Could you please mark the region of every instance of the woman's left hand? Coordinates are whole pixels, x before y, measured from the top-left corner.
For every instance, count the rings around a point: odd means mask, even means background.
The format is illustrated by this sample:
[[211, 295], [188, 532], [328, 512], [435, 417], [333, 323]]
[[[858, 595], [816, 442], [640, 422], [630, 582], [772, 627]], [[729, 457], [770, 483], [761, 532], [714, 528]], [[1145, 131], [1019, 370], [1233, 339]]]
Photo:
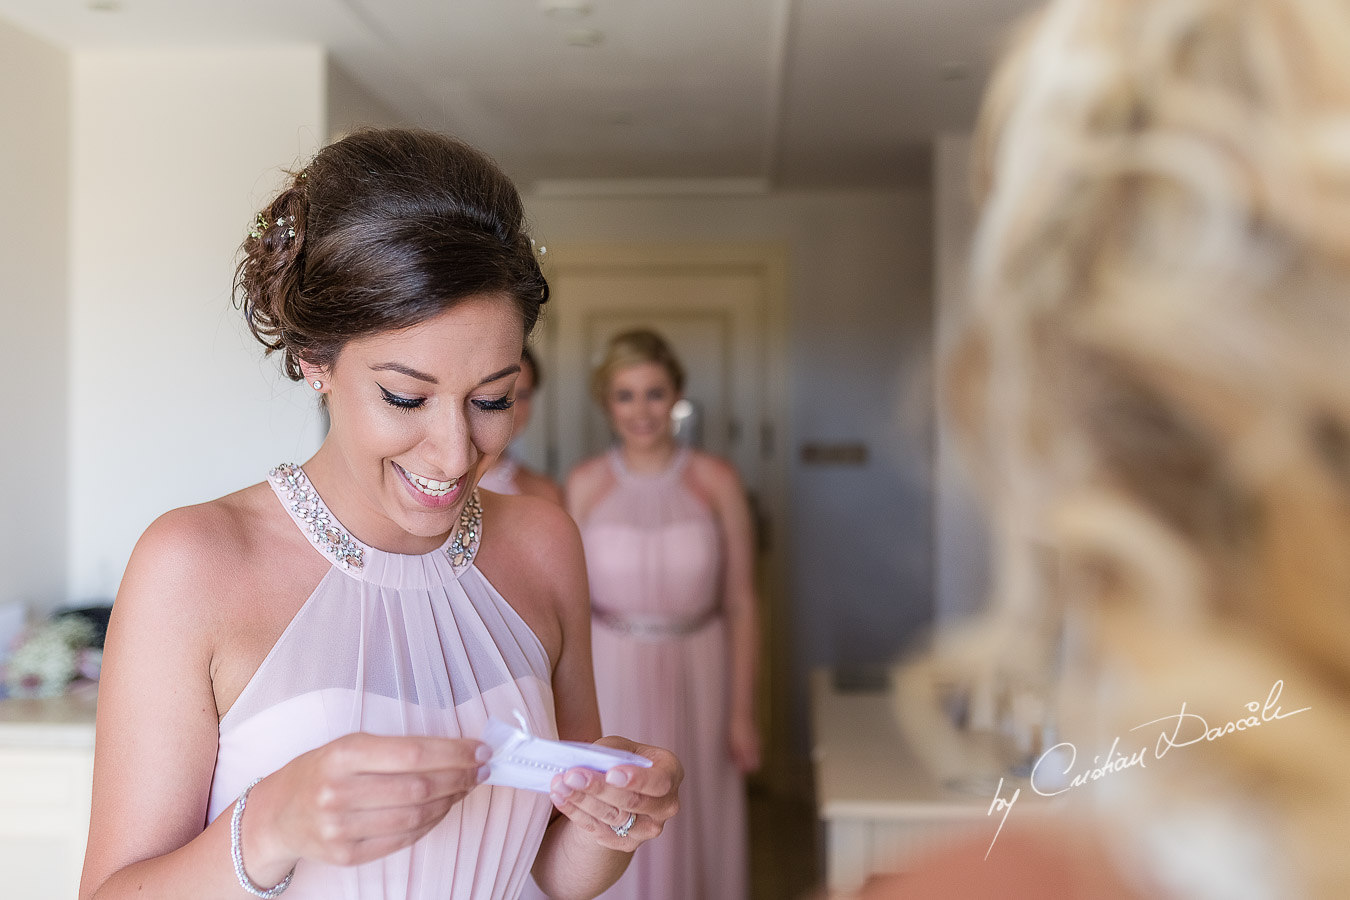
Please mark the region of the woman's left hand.
[[[665, 824], [679, 809], [678, 788], [685, 774], [682, 765], [672, 753], [662, 748], [636, 743], [620, 737], [608, 736], [594, 742], [598, 745], [631, 752], [651, 760], [652, 767], [618, 766], [606, 773], [586, 768], [573, 768], [553, 779], [550, 796], [556, 808], [570, 820], [595, 838], [600, 845], [615, 850], [630, 851], [661, 833]], [[629, 821], [630, 815], [634, 817], [623, 837], [618, 833]]]

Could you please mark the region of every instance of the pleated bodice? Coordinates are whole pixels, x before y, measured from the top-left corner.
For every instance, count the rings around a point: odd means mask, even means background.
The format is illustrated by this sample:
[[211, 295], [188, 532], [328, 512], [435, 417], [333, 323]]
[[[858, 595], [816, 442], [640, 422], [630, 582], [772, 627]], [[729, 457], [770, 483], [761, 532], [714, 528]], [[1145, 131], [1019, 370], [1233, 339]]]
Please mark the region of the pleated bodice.
[[629, 471], [616, 450], [609, 454], [616, 482], [581, 524], [593, 604], [597, 611], [637, 623], [650, 623], [656, 627], [696, 623], [716, 613], [720, 605], [721, 547], [719, 525], [707, 502], [693, 492], [684, 479], [689, 452], [682, 448], [666, 471], [649, 476]]
[[[519, 709], [535, 734], [557, 737], [549, 661], [537, 636], [472, 563], [481, 527], [481, 508], [471, 496], [457, 533], [440, 549], [423, 555], [399, 555], [360, 544], [332, 517], [298, 465], [275, 468], [268, 479], [290, 514], [332, 565], [220, 723], [219, 749], [209, 804], [210, 820], [223, 813], [252, 779], [272, 773], [297, 756], [351, 732], [477, 738], [490, 715], [510, 722]], [[518, 897], [541, 841], [551, 806], [546, 795], [495, 786], [478, 786], [417, 844], [366, 864], [344, 868], [302, 859], [286, 895], [289, 900], [394, 900], [493, 900]]]

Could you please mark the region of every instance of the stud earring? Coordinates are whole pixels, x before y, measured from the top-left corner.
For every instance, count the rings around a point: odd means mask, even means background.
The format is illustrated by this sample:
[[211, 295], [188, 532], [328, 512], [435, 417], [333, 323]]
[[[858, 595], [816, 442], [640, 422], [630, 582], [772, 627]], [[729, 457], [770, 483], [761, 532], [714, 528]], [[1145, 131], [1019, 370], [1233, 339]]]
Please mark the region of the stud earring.
[[316, 391], [322, 389], [322, 382], [319, 380], [315, 380], [312, 382], [312, 386]]

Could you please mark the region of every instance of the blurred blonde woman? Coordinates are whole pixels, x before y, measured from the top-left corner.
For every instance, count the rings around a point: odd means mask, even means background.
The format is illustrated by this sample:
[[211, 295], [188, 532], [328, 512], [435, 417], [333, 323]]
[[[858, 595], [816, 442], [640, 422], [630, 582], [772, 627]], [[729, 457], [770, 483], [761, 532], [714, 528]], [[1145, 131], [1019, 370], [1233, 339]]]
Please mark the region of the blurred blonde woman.
[[[1061, 738], [1077, 751], [1040, 767], [1071, 788], [1055, 806], [1028, 789], [990, 850], [990, 832], [871, 892], [874, 897], [1033, 897], [1340, 898], [1350, 889], [1350, 777], [1344, 764], [1350, 724], [1350, 4], [1325, 0], [1056, 0], [1031, 24], [995, 81], [982, 121], [982, 210], [973, 262], [975, 308], [968, 336], [949, 369], [950, 397], [975, 455], [996, 541], [996, 588], [986, 626], [949, 641], [903, 675], [908, 699], [937, 682], [1005, 694], [1037, 690], [1051, 701]], [[1091, 826], [1029, 824], [1037, 801], [1043, 810], [1079, 809]], [[1093, 757], [1105, 757], [1118, 736], [1117, 756], [1142, 760], [1093, 777]], [[1049, 548], [1055, 565], [1038, 564], [1037, 546]], [[932, 725], [910, 702], [902, 716]]]
[[739, 900], [746, 897], [747, 842], [743, 775], [759, 767], [753, 705], [756, 641], [752, 516], [738, 474], [730, 462], [676, 443], [671, 414], [684, 386], [684, 370], [666, 342], [654, 332], [640, 329], [615, 336], [593, 376], [593, 394], [606, 412], [618, 443], [607, 453], [580, 463], [567, 478], [567, 507], [581, 527], [592, 599], [592, 640], [602, 722], [623, 734], [667, 739], [686, 767], [681, 798], [683, 827], [667, 827], [661, 843], [638, 855], [620, 881], [603, 895], [608, 900]]
[[[503, 494], [532, 496], [547, 500], [561, 506], [563, 502], [561, 488], [547, 475], [529, 468], [514, 455], [508, 445], [491, 469], [480, 480], [479, 486], [487, 490]], [[516, 383], [512, 433], [513, 438], [518, 438], [528, 426], [532, 412], [533, 399], [542, 382], [542, 372], [532, 351], [527, 347], [522, 354], [521, 371]]]

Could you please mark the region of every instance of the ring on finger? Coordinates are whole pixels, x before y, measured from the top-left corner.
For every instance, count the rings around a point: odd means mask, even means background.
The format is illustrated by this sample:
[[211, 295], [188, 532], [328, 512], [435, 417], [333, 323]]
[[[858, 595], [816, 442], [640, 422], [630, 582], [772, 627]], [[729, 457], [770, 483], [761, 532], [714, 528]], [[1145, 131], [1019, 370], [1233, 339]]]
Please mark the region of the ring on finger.
[[616, 835], [620, 837], [627, 837], [631, 828], [635, 822], [637, 817], [636, 812], [630, 812], [627, 821], [621, 826], [610, 826]]

